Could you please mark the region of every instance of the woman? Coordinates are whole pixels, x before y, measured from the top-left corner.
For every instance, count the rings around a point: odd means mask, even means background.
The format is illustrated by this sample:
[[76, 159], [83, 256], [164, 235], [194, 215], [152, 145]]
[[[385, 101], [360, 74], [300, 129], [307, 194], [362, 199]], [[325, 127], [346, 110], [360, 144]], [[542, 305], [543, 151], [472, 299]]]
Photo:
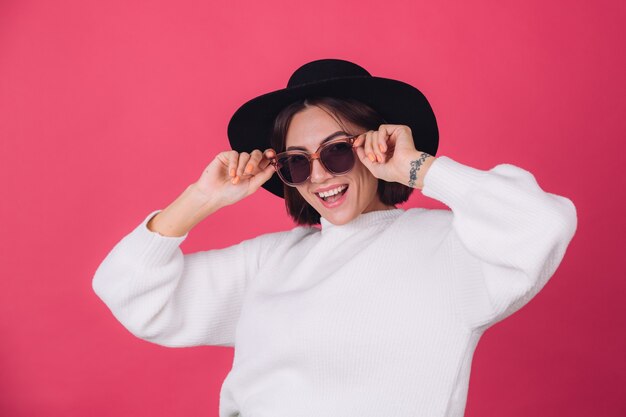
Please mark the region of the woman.
[[[287, 88], [255, 98], [237, 109], [227, 129], [233, 150], [219, 153], [198, 179], [164, 210], [155, 210], [113, 248], [94, 275], [93, 288], [120, 322], [137, 337], [171, 347], [206, 345], [235, 346], [234, 364], [221, 389], [219, 416], [462, 416], [465, 408], [472, 354], [484, 330], [523, 307], [545, 284], [560, 263], [577, 227], [576, 209], [570, 199], [542, 191], [530, 172], [509, 164], [500, 164], [488, 171], [472, 168], [445, 156], [434, 157], [438, 143], [436, 122], [428, 102], [416, 88], [398, 81], [375, 77], [353, 62], [328, 59], [306, 63], [291, 76]], [[262, 187], [285, 199], [287, 211], [299, 226], [290, 230], [261, 235], [232, 246], [184, 255], [179, 246], [194, 226], [215, 211], [251, 195]], [[450, 206], [451, 210], [396, 207], [415, 189]]]

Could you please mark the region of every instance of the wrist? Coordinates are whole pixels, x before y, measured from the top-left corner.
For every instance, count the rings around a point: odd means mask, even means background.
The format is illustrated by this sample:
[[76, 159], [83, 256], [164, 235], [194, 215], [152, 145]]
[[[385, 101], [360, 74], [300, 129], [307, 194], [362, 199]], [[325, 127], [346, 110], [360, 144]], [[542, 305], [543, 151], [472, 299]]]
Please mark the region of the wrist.
[[208, 196], [199, 191], [192, 184], [185, 189], [179, 196], [179, 197], [158, 214], [149, 221], [148, 228], [153, 231], [157, 232], [163, 236], [182, 236], [186, 234], [201, 221], [209, 215], [218, 210], [221, 207]]
[[193, 217], [199, 217], [203, 218], [213, 213], [223, 207], [225, 206], [215, 198], [215, 195], [209, 195], [203, 191], [200, 190], [195, 183], [193, 183], [187, 187], [177, 200], [178, 204], [185, 206], [188, 213], [193, 213]]
[[402, 169], [398, 176], [397, 182], [412, 188], [422, 189], [424, 185], [424, 179], [431, 165], [437, 158], [425, 152], [416, 150], [411, 152], [406, 156], [404, 161], [401, 165]]

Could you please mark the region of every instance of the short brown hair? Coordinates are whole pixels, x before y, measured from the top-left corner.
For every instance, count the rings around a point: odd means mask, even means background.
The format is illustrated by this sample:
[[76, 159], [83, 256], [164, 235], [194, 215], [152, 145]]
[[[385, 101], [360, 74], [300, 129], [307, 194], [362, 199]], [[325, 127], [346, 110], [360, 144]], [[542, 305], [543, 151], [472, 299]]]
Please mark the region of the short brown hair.
[[[369, 106], [359, 101], [349, 98], [321, 97], [310, 97], [305, 99], [301, 99], [285, 107], [275, 118], [274, 125], [270, 140], [272, 148], [278, 153], [283, 152], [286, 146], [286, 137], [289, 126], [294, 115], [308, 107], [316, 106], [328, 112], [336, 120], [346, 133], [355, 134], [360, 132], [350, 132], [342, 122], [342, 119], [368, 130], [378, 130], [380, 125], [387, 123], [376, 111]], [[320, 214], [302, 197], [297, 189], [284, 184], [284, 196], [287, 212], [298, 225], [314, 225], [320, 223]], [[402, 184], [378, 179], [377, 194], [383, 204], [393, 205], [406, 202], [414, 189]]]

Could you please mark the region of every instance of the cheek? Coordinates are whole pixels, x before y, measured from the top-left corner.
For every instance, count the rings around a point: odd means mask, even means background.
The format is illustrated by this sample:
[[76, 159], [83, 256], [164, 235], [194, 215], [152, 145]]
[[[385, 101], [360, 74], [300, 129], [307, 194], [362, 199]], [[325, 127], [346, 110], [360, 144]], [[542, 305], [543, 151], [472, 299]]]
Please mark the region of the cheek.
[[310, 204], [311, 204], [316, 200], [312, 200], [311, 197], [315, 197], [316, 196], [312, 196], [300, 187], [296, 187], [297, 190], [301, 197]]
[[376, 192], [378, 182], [377, 178], [373, 176], [369, 170], [358, 160], [354, 171], [360, 185], [367, 193], [374, 192]]

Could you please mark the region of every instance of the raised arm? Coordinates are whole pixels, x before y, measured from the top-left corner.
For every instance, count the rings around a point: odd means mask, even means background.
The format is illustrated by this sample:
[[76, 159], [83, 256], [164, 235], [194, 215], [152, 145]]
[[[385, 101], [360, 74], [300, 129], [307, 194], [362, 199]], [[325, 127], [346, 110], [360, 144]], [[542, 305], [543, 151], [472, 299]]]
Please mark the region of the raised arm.
[[184, 255], [179, 247], [187, 236], [167, 237], [147, 229], [147, 223], [159, 210], [149, 214], [134, 230], [117, 243], [98, 268], [92, 282], [94, 291], [109, 308], [115, 317], [135, 336], [154, 343], [171, 347], [206, 345], [233, 346], [235, 330], [248, 281], [254, 277], [262, 264], [266, 249], [275, 245], [286, 232], [262, 235], [229, 247], [198, 252]]
[[461, 281], [455, 283], [457, 298], [464, 317], [472, 328], [487, 327], [515, 312], [530, 300], [546, 283], [560, 263], [577, 227], [577, 213], [573, 202], [568, 198], [543, 191], [531, 173], [519, 167], [509, 164], [500, 164], [487, 171], [473, 168], [445, 156], [438, 156], [424, 174], [422, 193], [448, 205], [453, 213], [453, 237], [481, 263], [478, 271], [461, 271]]
[[568, 198], [543, 191], [530, 172], [510, 164], [500, 164], [489, 170], [476, 169], [444, 156], [435, 157], [417, 149], [409, 126], [384, 124], [376, 131], [369, 131], [359, 136], [355, 143], [358, 156], [364, 165], [378, 178], [421, 189], [423, 194], [445, 203], [452, 209], [451, 231], [446, 242], [453, 258], [447, 268], [460, 267], [453, 274], [452, 290], [463, 319], [473, 329], [485, 328], [511, 314], [523, 306], [542, 288], [558, 267], [575, 232], [577, 225], [576, 207]]
[[173, 202], [164, 209], [152, 212], [113, 248], [97, 269], [92, 281], [93, 290], [105, 303], [120, 322], [137, 337], [166, 346], [223, 345], [230, 346], [234, 345], [234, 333], [247, 283], [255, 276], [263, 261], [265, 249], [274, 245], [289, 232], [284, 232], [262, 235], [223, 249], [216, 249], [184, 255], [179, 247], [193, 227], [212, 213], [252, 194], [272, 175], [273, 169], [268, 160], [258, 149], [249, 154], [232, 151], [222, 152], [206, 167], [198, 181], [190, 186]]

